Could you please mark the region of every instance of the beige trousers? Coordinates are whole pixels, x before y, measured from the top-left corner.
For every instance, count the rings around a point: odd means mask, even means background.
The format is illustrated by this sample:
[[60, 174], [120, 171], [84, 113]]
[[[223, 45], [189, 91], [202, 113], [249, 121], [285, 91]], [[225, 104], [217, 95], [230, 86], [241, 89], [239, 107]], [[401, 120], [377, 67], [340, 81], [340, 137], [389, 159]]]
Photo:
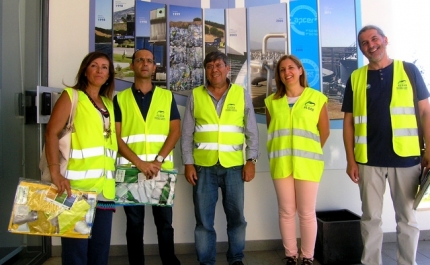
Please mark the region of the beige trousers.
[[387, 181], [388, 181], [392, 200], [395, 212], [397, 239], [397, 264], [402, 265], [416, 265], [416, 255], [420, 231], [418, 225], [413, 207], [413, 203], [418, 185], [418, 179], [420, 172], [420, 165], [406, 168], [398, 168], [376, 167], [359, 165], [359, 185], [362, 204], [361, 232], [364, 246], [361, 262], [366, 265], [382, 265], [381, 249], [383, 240], [382, 219], [383, 199]]

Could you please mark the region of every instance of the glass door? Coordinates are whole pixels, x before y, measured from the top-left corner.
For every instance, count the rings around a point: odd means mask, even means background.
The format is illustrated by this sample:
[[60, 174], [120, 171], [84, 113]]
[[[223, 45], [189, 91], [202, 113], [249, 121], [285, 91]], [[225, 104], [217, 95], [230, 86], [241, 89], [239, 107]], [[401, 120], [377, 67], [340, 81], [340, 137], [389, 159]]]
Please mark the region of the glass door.
[[40, 264], [50, 256], [50, 239], [39, 236], [29, 236], [9, 233], [7, 230], [17, 185], [20, 178], [40, 179], [40, 173], [38, 165], [42, 135], [42, 127], [37, 124], [26, 124], [25, 111], [25, 106], [31, 104], [25, 96], [25, 91], [35, 90], [37, 85], [43, 85], [47, 78], [45, 67], [47, 59], [47, 53], [42, 48], [46, 39], [48, 0], [27, 1], [23, 0], [1, 0], [0, 5], [0, 49], [1, 53], [0, 60], [0, 190], [1, 197], [0, 210], [0, 264]]

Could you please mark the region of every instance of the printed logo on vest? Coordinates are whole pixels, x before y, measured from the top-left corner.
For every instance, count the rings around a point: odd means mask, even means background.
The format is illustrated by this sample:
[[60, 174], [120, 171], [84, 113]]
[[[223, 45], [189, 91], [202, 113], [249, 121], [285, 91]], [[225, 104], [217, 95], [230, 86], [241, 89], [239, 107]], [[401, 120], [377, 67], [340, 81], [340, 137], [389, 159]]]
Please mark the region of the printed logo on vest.
[[228, 104], [226, 108], [226, 111], [230, 111], [237, 112], [235, 105], [236, 104]]
[[157, 112], [155, 118], [157, 120], [165, 120], [165, 116], [164, 111], [161, 110]]
[[399, 81], [397, 85], [397, 89], [406, 90], [407, 90], [407, 84], [406, 80], [403, 80]]
[[315, 103], [311, 101], [307, 101], [304, 106], [305, 109], [309, 110], [314, 111]]

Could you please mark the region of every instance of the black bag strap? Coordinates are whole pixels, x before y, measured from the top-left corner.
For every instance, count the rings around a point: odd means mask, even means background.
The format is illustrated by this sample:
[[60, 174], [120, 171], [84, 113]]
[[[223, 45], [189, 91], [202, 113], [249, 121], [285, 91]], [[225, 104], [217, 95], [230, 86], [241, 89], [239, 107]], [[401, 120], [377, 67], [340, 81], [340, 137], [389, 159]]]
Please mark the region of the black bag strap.
[[420, 120], [420, 116], [418, 104], [418, 99], [417, 95], [415, 79], [413, 74], [411, 70], [407, 65], [405, 61], [403, 61], [403, 67], [407, 74], [412, 87], [413, 93], [414, 102], [415, 114], [417, 121], [417, 122], [419, 141], [421, 153], [424, 151], [424, 146], [423, 133], [422, 124]]

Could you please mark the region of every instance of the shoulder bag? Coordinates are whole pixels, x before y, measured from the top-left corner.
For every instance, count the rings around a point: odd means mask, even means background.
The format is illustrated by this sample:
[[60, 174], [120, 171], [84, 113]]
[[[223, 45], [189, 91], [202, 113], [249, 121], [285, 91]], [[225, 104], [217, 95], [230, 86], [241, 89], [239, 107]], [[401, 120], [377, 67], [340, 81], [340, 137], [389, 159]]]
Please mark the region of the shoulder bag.
[[[60, 173], [64, 176], [66, 172], [69, 158], [71, 143], [71, 134], [73, 130], [74, 119], [76, 111], [76, 108], [78, 100], [78, 93], [76, 89], [72, 89], [73, 93], [72, 94], [72, 102], [71, 109], [68, 121], [66, 125], [63, 129], [59, 136], [59, 155]], [[40, 158], [39, 167], [42, 173], [41, 180], [45, 182], [52, 182], [52, 179], [46, 157], [45, 145]]]

